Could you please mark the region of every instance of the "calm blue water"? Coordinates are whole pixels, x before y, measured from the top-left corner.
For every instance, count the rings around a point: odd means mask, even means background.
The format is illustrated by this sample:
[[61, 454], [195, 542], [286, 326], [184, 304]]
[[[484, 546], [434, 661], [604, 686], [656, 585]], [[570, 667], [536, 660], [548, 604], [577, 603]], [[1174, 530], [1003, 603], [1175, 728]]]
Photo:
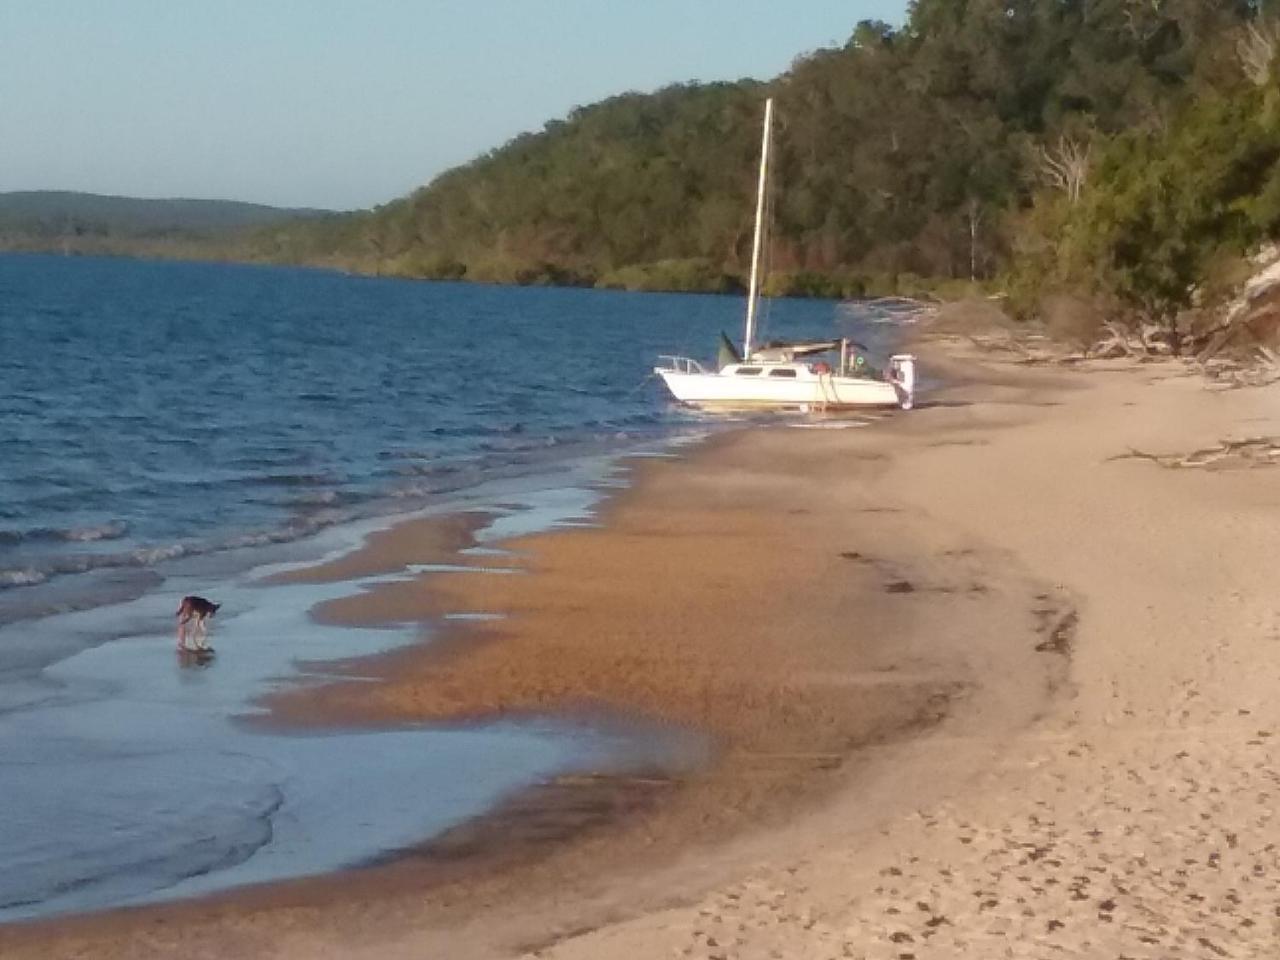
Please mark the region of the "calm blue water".
[[[27, 586], [98, 567], [144, 567], [169, 558], [231, 547], [294, 539], [358, 515], [408, 509], [491, 476], [537, 470], [578, 450], [623, 445], [689, 427], [692, 418], [672, 407], [648, 372], [659, 353], [712, 354], [719, 329], [738, 335], [742, 306], [739, 298], [493, 287], [356, 278], [322, 272], [240, 266], [27, 256], [0, 257], [0, 589]], [[772, 335], [832, 334], [839, 314], [834, 303], [788, 301], [772, 305]]]
[[[590, 519], [602, 484], [621, 481], [616, 455], [655, 448], [714, 426], [671, 405], [649, 372], [658, 353], [711, 354], [720, 328], [737, 333], [743, 303], [729, 298], [413, 283], [287, 269], [0, 255], [0, 921], [151, 901], [359, 864], [420, 841], [559, 771], [696, 763], [708, 745], [670, 730], [568, 728], [554, 719], [469, 729], [309, 730], [306, 736], [267, 732], [239, 721], [264, 693], [310, 679], [315, 665], [419, 641], [427, 623], [396, 630], [340, 630], [310, 621], [312, 605], [369, 584], [263, 586], [262, 571], [348, 546], [398, 513], [482, 505], [493, 517], [478, 539], [490, 551], [522, 532]], [[767, 333], [777, 336], [849, 334], [874, 342], [892, 328], [864, 326], [857, 312], [824, 301], [773, 304]], [[185, 593], [204, 593], [224, 603], [215, 623], [216, 661], [192, 663], [173, 653], [173, 610]]]

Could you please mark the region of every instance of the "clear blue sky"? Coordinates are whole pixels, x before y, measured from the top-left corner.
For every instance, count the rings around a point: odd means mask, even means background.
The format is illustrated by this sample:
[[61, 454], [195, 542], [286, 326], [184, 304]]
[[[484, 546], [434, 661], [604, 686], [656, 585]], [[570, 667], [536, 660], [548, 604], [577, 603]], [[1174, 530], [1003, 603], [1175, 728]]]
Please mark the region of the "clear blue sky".
[[651, 90], [672, 82], [769, 78], [783, 71], [798, 54], [844, 42], [860, 19], [875, 18], [901, 25], [907, 0], [363, 0], [0, 0], [0, 190], [69, 189], [137, 196], [230, 198], [282, 205], [352, 208], [386, 202], [431, 179], [435, 175], [575, 107], [627, 90]]

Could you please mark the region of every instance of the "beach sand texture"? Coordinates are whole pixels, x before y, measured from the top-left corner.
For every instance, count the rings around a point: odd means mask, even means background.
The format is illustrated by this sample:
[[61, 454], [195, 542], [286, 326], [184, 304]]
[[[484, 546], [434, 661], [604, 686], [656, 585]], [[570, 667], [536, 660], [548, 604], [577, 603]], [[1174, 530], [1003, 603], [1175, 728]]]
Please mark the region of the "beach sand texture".
[[1182, 455], [1280, 431], [1280, 392], [1207, 393], [1199, 380], [1158, 369], [1097, 374], [1021, 424], [978, 434], [984, 446], [902, 457], [888, 482], [900, 497], [1013, 553], [1076, 598], [1080, 618], [1062, 642], [1071, 656], [1070, 689], [1041, 720], [1010, 741], [949, 736], [945, 729], [916, 742], [905, 765], [953, 780], [945, 798], [919, 805], [909, 793], [876, 833], [845, 830], [837, 809], [812, 820], [809, 844], [711, 892], [695, 905], [568, 940], [540, 956], [559, 958], [644, 956], [941, 958], [960, 957], [1280, 957], [1279, 707], [1280, 615], [1273, 554], [1280, 531], [1280, 476], [1259, 459], [1192, 457], [1193, 466], [1165, 468], [1142, 458], [1110, 459], [1134, 451]]
[[[1095, 366], [1078, 373], [990, 365], [970, 357], [952, 371], [961, 383], [929, 406], [864, 430], [766, 429], [720, 438], [688, 458], [639, 465], [636, 485], [607, 508], [600, 528], [553, 532], [508, 543], [517, 576], [446, 572], [354, 594], [315, 612], [332, 622], [428, 621], [449, 612], [501, 612], [504, 621], [453, 623], [433, 643], [360, 666], [386, 678], [292, 693], [277, 700], [278, 722], [340, 724], [554, 712], [640, 719], [710, 732], [719, 750], [703, 770], [676, 777], [653, 771], [551, 784], [505, 822], [523, 829], [503, 841], [504, 816], [389, 866], [178, 904], [0, 929], [0, 957], [727, 957], [1280, 957], [1279, 757], [1280, 612], [1272, 554], [1280, 529], [1280, 476], [1268, 455], [1179, 457], [1236, 440], [1280, 436], [1280, 390], [1211, 391], [1179, 366]], [[342, 576], [422, 562], [405, 527], [319, 576]], [[462, 518], [428, 537], [431, 559], [466, 541], [475, 519]]]

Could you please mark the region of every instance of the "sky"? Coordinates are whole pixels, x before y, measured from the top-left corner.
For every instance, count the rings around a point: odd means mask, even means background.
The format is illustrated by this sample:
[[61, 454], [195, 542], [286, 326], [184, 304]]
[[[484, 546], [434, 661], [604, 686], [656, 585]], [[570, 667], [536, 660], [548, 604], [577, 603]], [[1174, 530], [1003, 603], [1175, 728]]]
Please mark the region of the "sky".
[[402, 196], [437, 175], [577, 107], [628, 90], [649, 91], [674, 82], [772, 78], [803, 53], [845, 43], [858, 20], [879, 19], [901, 26], [907, 0], [360, 0], [0, 0], [0, 190], [64, 189], [144, 197], [201, 197], [337, 209], [365, 208]]

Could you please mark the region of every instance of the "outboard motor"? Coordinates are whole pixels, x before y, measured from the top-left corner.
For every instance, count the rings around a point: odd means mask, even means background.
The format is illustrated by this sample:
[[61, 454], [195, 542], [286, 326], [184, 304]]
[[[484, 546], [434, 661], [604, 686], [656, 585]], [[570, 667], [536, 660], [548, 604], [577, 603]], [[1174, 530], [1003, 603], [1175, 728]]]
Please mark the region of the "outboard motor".
[[900, 405], [903, 410], [909, 410], [913, 408], [915, 383], [915, 355], [901, 354], [890, 357], [890, 379], [897, 390], [899, 397]]

